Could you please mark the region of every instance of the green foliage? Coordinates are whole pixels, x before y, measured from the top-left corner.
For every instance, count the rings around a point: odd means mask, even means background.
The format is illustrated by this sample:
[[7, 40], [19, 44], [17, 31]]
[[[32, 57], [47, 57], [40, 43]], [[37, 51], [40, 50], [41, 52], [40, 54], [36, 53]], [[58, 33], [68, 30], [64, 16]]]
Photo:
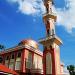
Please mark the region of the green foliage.
[[0, 44], [0, 50], [5, 49], [5, 46]]
[[69, 70], [70, 75], [75, 75], [75, 66], [74, 65], [71, 65], [67, 66], [67, 68], [68, 72]]

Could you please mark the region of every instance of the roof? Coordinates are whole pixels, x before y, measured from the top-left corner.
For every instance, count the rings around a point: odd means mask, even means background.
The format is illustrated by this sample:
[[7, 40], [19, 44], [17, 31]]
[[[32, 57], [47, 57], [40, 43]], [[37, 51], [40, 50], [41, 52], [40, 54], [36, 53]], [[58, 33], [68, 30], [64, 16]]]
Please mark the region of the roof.
[[38, 49], [38, 43], [35, 41], [31, 39], [25, 39], [21, 41], [18, 45], [25, 45], [26, 44], [31, 46], [37, 49]]
[[32, 51], [42, 56], [43, 56], [43, 54], [41, 50], [39, 50], [38, 45], [39, 44], [35, 41], [31, 39], [26, 39], [24, 40], [23, 40], [16, 46], [6, 49], [2, 51], [0, 51], [0, 55], [7, 53], [13, 52], [24, 49], [25, 48], [29, 50], [30, 51]]
[[0, 64], [0, 72], [2, 73], [13, 74], [18, 75], [16, 72], [8, 68], [4, 65]]

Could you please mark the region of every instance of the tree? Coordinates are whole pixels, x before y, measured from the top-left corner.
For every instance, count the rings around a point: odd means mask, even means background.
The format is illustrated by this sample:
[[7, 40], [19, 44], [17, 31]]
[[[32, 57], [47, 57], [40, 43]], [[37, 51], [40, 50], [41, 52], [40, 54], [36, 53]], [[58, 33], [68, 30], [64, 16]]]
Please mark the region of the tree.
[[67, 66], [67, 68], [68, 72], [69, 70], [70, 75], [75, 75], [75, 66], [74, 65], [71, 65]]
[[5, 46], [0, 44], [0, 50], [5, 49]]
[[[5, 49], [5, 46], [0, 44], [0, 50]], [[0, 57], [0, 62], [1, 64], [3, 60], [1, 56]]]

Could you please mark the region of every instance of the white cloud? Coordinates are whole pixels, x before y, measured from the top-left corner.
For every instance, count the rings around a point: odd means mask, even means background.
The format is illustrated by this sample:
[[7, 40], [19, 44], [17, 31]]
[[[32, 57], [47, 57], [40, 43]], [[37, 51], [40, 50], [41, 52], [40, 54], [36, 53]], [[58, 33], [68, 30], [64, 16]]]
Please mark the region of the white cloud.
[[[58, 24], [56, 25], [61, 25], [65, 27], [67, 31], [71, 33], [73, 28], [75, 28], [75, 0], [65, 0], [66, 6], [63, 7], [65, 8], [53, 8], [57, 15], [57, 22]], [[42, 0], [7, 0], [8, 2], [13, 3], [18, 3], [18, 11], [24, 14], [31, 15], [39, 15], [44, 13], [45, 11], [45, 10]], [[68, 9], [66, 9], [67, 6]]]
[[17, 3], [18, 5], [18, 11], [19, 11], [24, 14], [31, 15], [37, 15], [44, 12], [43, 8], [44, 8], [42, 0], [6, 0], [10, 3]]
[[[63, 25], [69, 33], [71, 33], [73, 28], [75, 28], [75, 0], [65, 0], [66, 5], [63, 9], [57, 8], [56, 10], [58, 17], [57, 21], [58, 25]], [[67, 9], [66, 10], [66, 8], [67, 8]]]
[[25, 1], [23, 2], [21, 2], [19, 8], [20, 11], [25, 14], [32, 14], [37, 12], [36, 8], [35, 10], [33, 6], [33, 5]]

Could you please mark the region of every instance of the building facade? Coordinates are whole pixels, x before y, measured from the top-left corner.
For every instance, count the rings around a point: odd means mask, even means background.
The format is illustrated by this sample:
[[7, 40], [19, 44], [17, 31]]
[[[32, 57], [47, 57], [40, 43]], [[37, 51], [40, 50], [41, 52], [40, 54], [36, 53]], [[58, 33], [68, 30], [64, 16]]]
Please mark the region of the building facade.
[[[44, 75], [44, 71], [45, 67], [44, 69], [45, 65], [44, 64], [45, 60], [43, 60], [43, 52], [40, 51], [38, 47], [38, 43], [33, 40], [29, 39], [25, 40], [22, 40], [17, 46], [7, 49], [4, 51], [0, 52], [0, 56], [1, 62], [0, 63], [9, 69], [11, 69], [11, 70], [16, 72], [17, 73], [12, 75]], [[49, 53], [47, 53], [46, 58], [47, 63], [46, 64], [47, 73], [49, 73], [53, 70], [52, 69], [48, 70], [51, 66], [52, 68], [51, 64], [52, 66], [51, 59]], [[60, 64], [56, 63], [58, 64], [56, 68], [58, 73], [59, 71], [61, 75], [64, 75], [62, 74], [66, 75], [64, 73], [64, 68], [63, 64], [59, 63]], [[56, 55], [57, 59], [56, 61], [58, 61], [59, 57], [60, 56]], [[0, 71], [1, 73], [1, 69]], [[54, 70], [54, 67], [53, 68]]]
[[2, 58], [2, 64], [3, 64], [9, 68], [10, 69], [14, 70], [21, 75], [24, 74], [24, 75], [27, 74], [43, 74], [43, 66], [42, 62], [43, 64], [42, 59], [43, 54], [42, 53], [38, 48], [38, 44], [34, 41], [30, 39], [27, 40], [24, 40], [20, 42], [17, 46], [6, 50], [0, 53], [0, 57]]

